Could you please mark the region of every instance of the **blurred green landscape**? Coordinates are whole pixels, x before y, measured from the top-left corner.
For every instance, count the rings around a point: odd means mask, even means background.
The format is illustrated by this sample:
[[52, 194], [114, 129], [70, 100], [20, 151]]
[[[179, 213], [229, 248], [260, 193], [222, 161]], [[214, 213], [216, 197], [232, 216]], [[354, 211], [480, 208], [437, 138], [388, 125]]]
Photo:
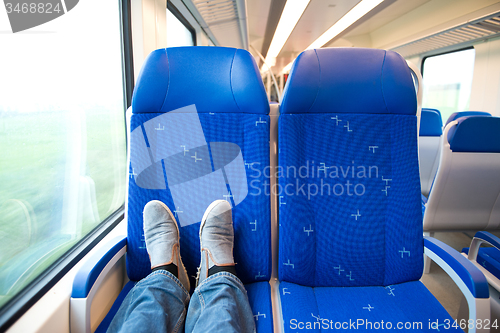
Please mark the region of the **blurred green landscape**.
[[[96, 226], [124, 203], [126, 176], [126, 144], [124, 110], [118, 106], [115, 110], [96, 108], [83, 112], [33, 112], [21, 113], [0, 111], [0, 302], [0, 307]], [[65, 216], [76, 214], [75, 223], [63, 217], [64, 205], [84, 206], [77, 211], [67, 211]], [[83, 184], [81, 188], [69, 189], [77, 193], [69, 197], [65, 185], [68, 180], [72, 184]], [[75, 165], [83, 165], [79, 175], [69, 171]], [[80, 148], [74, 145], [83, 138]], [[95, 195], [95, 200], [87, 200]]]

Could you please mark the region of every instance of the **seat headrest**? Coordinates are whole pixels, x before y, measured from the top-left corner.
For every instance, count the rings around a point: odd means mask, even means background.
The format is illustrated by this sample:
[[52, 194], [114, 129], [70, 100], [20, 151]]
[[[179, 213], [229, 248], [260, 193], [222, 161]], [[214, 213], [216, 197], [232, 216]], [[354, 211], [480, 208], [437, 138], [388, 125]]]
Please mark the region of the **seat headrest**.
[[304, 51], [298, 56], [293, 65], [286, 86], [280, 113], [362, 113], [385, 114], [402, 114], [415, 115], [417, 110], [416, 92], [410, 70], [404, 59], [396, 52], [375, 49], [357, 48], [323, 48]]
[[426, 108], [422, 108], [421, 113], [419, 136], [442, 136], [442, 120], [441, 115], [439, 110], [435, 109]]
[[450, 144], [450, 149], [454, 152], [471, 152], [494, 153], [500, 153], [500, 118], [494, 117], [477, 117], [462, 117], [458, 119], [458, 124], [449, 130], [448, 135], [448, 141]]
[[487, 112], [475, 111], [465, 111], [461, 112], [458, 112], [452, 113], [446, 122], [445, 127], [449, 123], [462, 117], [480, 116], [491, 117], [491, 114]]
[[198, 113], [236, 113], [269, 114], [269, 105], [261, 77], [252, 55], [248, 51], [240, 49], [220, 47], [183, 47], [160, 49], [153, 51], [144, 62], [135, 86], [132, 103], [132, 113], [164, 113], [193, 104], [195, 104]]

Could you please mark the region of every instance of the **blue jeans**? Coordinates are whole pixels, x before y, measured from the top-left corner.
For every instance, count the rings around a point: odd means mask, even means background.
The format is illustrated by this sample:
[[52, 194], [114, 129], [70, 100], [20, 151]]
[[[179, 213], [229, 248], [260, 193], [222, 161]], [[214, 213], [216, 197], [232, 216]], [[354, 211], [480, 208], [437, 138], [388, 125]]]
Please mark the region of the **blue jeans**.
[[152, 273], [136, 284], [126, 297], [112, 321], [107, 332], [159, 332], [163, 333], [186, 332], [234, 332], [238, 333], [255, 332], [255, 323], [245, 288], [239, 279], [231, 273], [225, 272], [219, 272], [205, 279], [195, 290], [190, 300], [189, 293], [174, 275], [164, 270], [159, 270]]

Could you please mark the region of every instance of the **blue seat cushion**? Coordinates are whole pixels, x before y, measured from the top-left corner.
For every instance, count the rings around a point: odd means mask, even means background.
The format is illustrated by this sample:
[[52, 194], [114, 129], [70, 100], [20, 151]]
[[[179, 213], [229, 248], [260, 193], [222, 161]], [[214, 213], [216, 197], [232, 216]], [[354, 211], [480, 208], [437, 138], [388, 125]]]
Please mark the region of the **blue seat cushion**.
[[[273, 323], [270, 286], [268, 282], [257, 282], [245, 285], [245, 286], [254, 317], [256, 328], [258, 333], [273, 333]], [[123, 301], [135, 284], [133, 281], [129, 281], [122, 290], [109, 311], [96, 330], [95, 333], [105, 333]]]
[[451, 122], [460, 118], [465, 117], [480, 116], [487, 117], [491, 117], [491, 114], [487, 112], [475, 111], [464, 111], [462, 112], [455, 112], [450, 115], [446, 122], [444, 127], [450, 123]]
[[[487, 270], [495, 276], [500, 279], [500, 252], [497, 248], [493, 247], [480, 247], [477, 258], [477, 262]], [[469, 253], [469, 248], [465, 248], [461, 251], [467, 254]]]
[[387, 285], [420, 279], [423, 267], [423, 238], [421, 193], [418, 169], [416, 116], [407, 115], [365, 114], [285, 114], [280, 116], [279, 125], [280, 146], [279, 164], [283, 174], [279, 179], [281, 193], [279, 215], [279, 280], [315, 287]]
[[294, 62], [285, 89], [280, 114], [301, 113], [344, 113], [401, 114], [416, 115], [417, 105], [414, 85], [409, 68], [403, 58], [396, 52], [376, 49], [358, 48], [322, 48], [307, 50], [301, 53]]
[[[264, 174], [269, 165], [269, 116], [265, 115], [218, 113], [200, 113], [194, 116], [199, 117], [202, 144], [196, 143], [204, 146], [206, 155], [200, 150], [198, 155], [199, 159], [195, 161], [193, 151], [188, 144], [197, 134], [187, 130], [181, 125], [192, 120], [192, 114], [176, 114], [173, 119], [170, 114], [147, 113], [145, 114], [133, 114], [131, 118], [131, 158], [127, 214], [128, 226], [127, 272], [130, 280], [137, 281], [150, 274], [150, 264], [143, 236], [143, 207], [151, 200], [160, 200], [168, 206], [180, 224], [180, 247], [182, 259], [194, 286], [194, 280], [200, 260], [199, 228], [203, 213], [211, 202], [218, 199], [228, 199], [233, 205], [233, 220], [235, 232], [234, 254], [238, 275], [244, 284], [260, 281], [269, 281], [271, 274], [270, 199]], [[176, 163], [169, 164], [168, 159], [160, 155], [169, 148], [178, 149], [185, 142], [190, 151], [180, 158], [186, 158], [191, 166], [200, 166], [206, 169], [180, 169]], [[241, 150], [241, 154], [239, 166], [232, 162], [224, 166], [215, 154], [213, 146], [220, 143], [230, 144], [237, 148], [237, 153]], [[178, 121], [179, 125], [171, 129], [171, 139], [162, 139], [161, 135], [167, 135], [165, 131], [155, 130], [155, 128], [168, 129], [167, 122], [160, 125], [156, 117], [165, 117]], [[189, 214], [193, 215], [190, 223], [183, 224], [183, 217]], [[215, 174], [222, 180], [222, 189], [219, 183], [212, 180]], [[239, 168], [240, 173], [232, 173], [233, 168]], [[194, 209], [199, 209], [196, 215], [191, 214]], [[212, 147], [211, 151], [206, 150], [207, 144]], [[191, 179], [183, 179], [187, 175], [192, 175]], [[241, 196], [236, 200], [238, 190]], [[223, 152], [230, 155], [233, 151]], [[223, 197], [227, 194], [235, 197]], [[147, 122], [153, 120], [152, 126]], [[159, 161], [153, 163], [153, 158]]]
[[196, 46], [194, 47], [180, 47], [161, 49], [151, 52], [144, 63], [136, 83], [132, 103], [132, 112], [137, 113], [162, 113], [171, 111], [188, 105], [195, 104], [199, 113], [219, 112], [232, 113], [269, 114], [269, 104], [267, 100], [263, 83], [257, 66], [251, 54], [247, 50], [222, 47], [210, 47]]
[[[401, 331], [422, 332], [436, 332], [442, 325], [447, 323], [451, 326], [454, 322], [452, 318], [436, 299], [420, 281], [414, 281], [389, 286], [359, 287], [308, 287], [286, 282], [280, 283], [280, 295], [285, 332], [294, 332], [298, 331], [317, 332], [340, 330], [354, 330], [358, 332], [372, 332], [384, 330], [397, 330], [399, 325], [403, 325]], [[463, 332], [462, 330], [450, 327], [447, 331], [454, 331]], [[384, 329], [380, 329], [383, 321]]]
[[483, 116], [476, 116], [474, 117], [462, 117], [458, 119], [458, 124], [449, 130], [447, 139], [450, 144], [450, 149], [454, 152], [467, 152], [490, 153], [500, 153], [500, 118]]
[[421, 112], [420, 128], [419, 132], [419, 136], [436, 136], [438, 137], [442, 135], [442, 127], [443, 127], [441, 114], [440, 114], [439, 110], [433, 109], [423, 108]]
[[262, 282], [257, 282], [245, 285], [250, 305], [253, 313], [256, 326], [256, 331], [260, 333], [273, 333], [273, 318], [272, 314], [271, 291], [269, 282], [264, 281]]

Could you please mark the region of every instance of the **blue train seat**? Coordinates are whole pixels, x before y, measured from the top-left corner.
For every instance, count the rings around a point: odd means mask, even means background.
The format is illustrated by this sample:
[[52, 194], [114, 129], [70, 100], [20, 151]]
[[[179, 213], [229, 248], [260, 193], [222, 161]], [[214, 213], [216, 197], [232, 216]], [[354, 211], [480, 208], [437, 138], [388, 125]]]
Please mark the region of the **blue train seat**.
[[[424, 213], [429, 195], [435, 180], [441, 157], [442, 144], [441, 140], [442, 134], [442, 128], [438, 129], [438, 121], [442, 126], [442, 122], [441, 118], [437, 119], [436, 115], [428, 112], [424, 112], [424, 110], [434, 110], [432, 109], [423, 109], [421, 122], [431, 126], [420, 127], [419, 148], [420, 173], [421, 177], [422, 195], [422, 208]], [[451, 122], [463, 117], [475, 117], [479, 116], [486, 117], [491, 117], [491, 113], [476, 111], [464, 111], [462, 112], [456, 112], [450, 115], [445, 124], [445, 127]], [[430, 165], [430, 160], [431, 156], [435, 158], [432, 165]], [[436, 137], [439, 132], [439, 139]], [[421, 136], [425, 134], [425, 139]], [[434, 235], [431, 233], [427, 233], [425, 234]], [[436, 154], [432, 153], [436, 150]], [[428, 268], [425, 269], [428, 273]]]
[[[218, 47], [181, 47], [156, 50], [151, 53], [145, 62], [137, 81], [133, 97], [129, 136], [129, 166], [128, 197], [126, 201], [127, 238], [126, 243], [126, 269], [129, 282], [113, 307], [114, 312], [134, 283], [151, 273], [149, 259], [144, 243], [142, 212], [147, 202], [154, 199], [163, 201], [175, 215], [179, 224], [181, 256], [194, 286], [194, 279], [200, 260], [199, 233], [200, 222], [204, 211], [213, 200], [226, 199], [232, 204], [235, 235], [234, 253], [237, 273], [247, 289], [258, 332], [272, 332], [273, 326], [270, 285], [272, 267], [271, 242], [271, 202], [263, 173], [270, 163], [270, 135], [269, 106], [262, 81], [253, 57], [246, 50]], [[114, 314], [109, 313], [97, 330], [104, 331]], [[75, 286], [73, 294], [85, 296], [89, 288]], [[88, 281], [89, 273], [82, 273], [82, 281]]]
[[482, 116], [485, 117], [491, 117], [491, 114], [487, 112], [477, 111], [463, 111], [459, 112], [456, 112], [451, 114], [447, 120], [444, 127], [446, 127], [449, 123], [462, 117]]
[[428, 232], [441, 231], [488, 230], [500, 229], [500, 203], [498, 199], [500, 192], [500, 132], [500, 118], [471, 116], [473, 117], [462, 117], [452, 121], [445, 127], [440, 164], [426, 208], [424, 219], [424, 231]]
[[[500, 238], [486, 231], [480, 231], [475, 234], [470, 248], [465, 248], [461, 251], [468, 255], [468, 259], [479, 265], [496, 278], [494, 279], [490, 276], [486, 275], [489, 283], [491, 284], [490, 279], [494, 281], [496, 280], [496, 284], [500, 290], [500, 266]], [[479, 246], [484, 243], [492, 247], [481, 247]], [[472, 247], [473, 251], [469, 251]]]
[[457, 283], [469, 302], [471, 318], [485, 318], [490, 315], [486, 280], [479, 270], [456, 251], [434, 239], [422, 236], [422, 219], [417, 147], [417, 104], [414, 87], [409, 68], [402, 57], [391, 51], [351, 48], [325, 48], [305, 51], [295, 60], [285, 90], [279, 121], [279, 167], [283, 173], [279, 180], [282, 191], [279, 213], [279, 274], [283, 327], [285, 332], [294, 332], [299, 329], [317, 332], [328, 329], [353, 328], [369, 332], [380, 328], [382, 320], [394, 328], [397, 322], [421, 322], [426, 324], [414, 331], [435, 332], [439, 325], [451, 317], [419, 280], [422, 274], [424, 252], [440, 261], [443, 267]]
[[[475, 235], [471, 243], [470, 248], [464, 248], [462, 251], [468, 258], [472, 262], [482, 271], [488, 281], [490, 294], [491, 310], [491, 322], [500, 322], [500, 238], [486, 231], [478, 231]], [[479, 247], [483, 244], [487, 245], [491, 247]]]
[[420, 173], [421, 191], [424, 196], [428, 197], [432, 183], [434, 179], [439, 164], [442, 130], [442, 120], [440, 110], [426, 108], [422, 108], [420, 121], [419, 138], [419, 163]]

